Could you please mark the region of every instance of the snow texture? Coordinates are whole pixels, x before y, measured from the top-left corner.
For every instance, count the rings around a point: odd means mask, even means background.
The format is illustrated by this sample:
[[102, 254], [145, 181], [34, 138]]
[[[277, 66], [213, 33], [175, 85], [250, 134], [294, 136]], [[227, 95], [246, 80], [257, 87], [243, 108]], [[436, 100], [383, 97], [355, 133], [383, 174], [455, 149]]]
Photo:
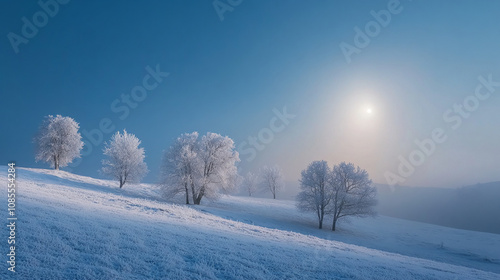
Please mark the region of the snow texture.
[[[312, 215], [298, 212], [293, 201], [226, 196], [217, 201], [198, 206], [178, 205], [162, 201], [159, 186], [145, 184], [133, 185], [119, 190], [117, 182], [84, 177], [62, 171], [21, 168], [17, 170], [17, 197], [18, 232], [16, 273], [14, 277], [5, 266], [0, 272], [0, 279], [406, 279], [500, 279], [500, 235], [459, 230], [383, 217], [372, 219], [353, 218], [350, 224], [341, 223], [337, 232], [318, 229]], [[8, 227], [1, 227], [0, 236], [8, 236]], [[1, 176], [0, 184], [7, 185], [6, 176]], [[6, 188], [1, 188], [0, 195], [7, 197]], [[0, 173], [7, 174], [7, 168], [1, 165]], [[6, 255], [2, 254], [0, 261], [6, 264]]]

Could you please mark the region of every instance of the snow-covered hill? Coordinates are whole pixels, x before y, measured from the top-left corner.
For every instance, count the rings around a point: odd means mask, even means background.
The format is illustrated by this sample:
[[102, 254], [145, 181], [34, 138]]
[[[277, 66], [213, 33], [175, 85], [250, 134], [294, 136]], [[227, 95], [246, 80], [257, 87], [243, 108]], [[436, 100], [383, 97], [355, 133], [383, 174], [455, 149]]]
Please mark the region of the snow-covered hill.
[[[355, 219], [341, 225], [338, 232], [316, 229], [314, 216], [296, 212], [293, 201], [286, 201], [228, 196], [216, 202], [194, 207], [168, 203], [159, 198], [155, 185], [125, 185], [123, 190], [118, 189], [115, 182], [84, 177], [61, 171], [34, 169], [17, 169], [17, 249], [16, 278], [4, 267], [0, 272], [0, 279], [266, 279], [500, 279], [500, 235], [458, 230], [384, 217], [373, 219]], [[7, 227], [2, 227], [0, 235], [8, 237]], [[6, 176], [1, 176], [0, 184], [7, 186]], [[7, 167], [1, 166], [0, 174], [7, 174]], [[7, 197], [5, 186], [0, 195]], [[6, 263], [6, 255], [2, 254], [2, 263]], [[6, 253], [8, 244], [5, 240], [4, 245]]]
[[400, 186], [394, 187], [383, 185], [377, 185], [379, 202], [378, 207], [379, 213], [394, 217], [429, 223], [462, 229], [495, 233], [500, 235], [500, 216], [493, 213], [500, 213], [500, 182], [489, 182], [491, 183], [480, 184], [458, 188], [407, 187]]

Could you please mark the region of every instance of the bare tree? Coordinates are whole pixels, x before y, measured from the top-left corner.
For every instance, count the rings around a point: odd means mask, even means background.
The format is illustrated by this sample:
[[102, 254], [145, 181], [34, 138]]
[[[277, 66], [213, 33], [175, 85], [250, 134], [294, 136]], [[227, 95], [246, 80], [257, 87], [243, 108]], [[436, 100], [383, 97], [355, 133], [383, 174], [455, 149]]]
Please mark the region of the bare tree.
[[164, 162], [168, 162], [162, 166], [163, 187], [167, 193], [179, 193], [179, 186], [183, 186], [186, 192], [186, 202], [189, 202], [189, 191], [194, 204], [200, 204], [203, 197], [213, 199], [217, 199], [221, 193], [227, 193], [233, 189], [238, 182], [238, 177], [236, 164], [239, 160], [239, 154], [235, 150], [234, 144], [233, 140], [215, 133], [208, 133], [199, 139], [197, 133], [185, 134], [185, 139], [173, 146], [173, 152], [167, 152]]
[[332, 173], [332, 200], [329, 211], [333, 216], [332, 230], [335, 231], [337, 222], [340, 218], [348, 216], [370, 216], [376, 214], [374, 207], [377, 203], [376, 196], [376, 189], [371, 186], [372, 182], [369, 178], [367, 171], [355, 166], [351, 163], [342, 162], [338, 165], [334, 166]]
[[106, 143], [103, 152], [109, 158], [102, 161], [103, 165], [101, 172], [105, 175], [119, 180], [119, 186], [121, 189], [126, 182], [138, 182], [146, 175], [148, 171], [146, 163], [144, 161], [145, 155], [144, 148], [139, 148], [141, 141], [133, 134], [128, 134], [125, 129], [121, 135], [119, 131], [112, 136], [111, 141]]
[[79, 124], [73, 119], [69, 117], [63, 117], [60, 115], [55, 116], [49, 115], [45, 119], [42, 125], [41, 125], [38, 133], [34, 140], [36, 144], [36, 153], [35, 157], [36, 161], [43, 161], [48, 162], [57, 170], [61, 167], [65, 167], [75, 159], [80, 157], [80, 152], [84, 144], [78, 131], [79, 129]]
[[264, 166], [261, 171], [262, 182], [262, 186], [267, 189], [270, 190], [273, 195], [273, 199], [276, 199], [276, 195], [279, 190], [281, 190], [284, 186], [283, 175], [281, 169], [277, 166], [270, 167], [266, 166]]
[[251, 173], [253, 172], [248, 172], [244, 178], [242, 182], [242, 187], [247, 191], [249, 196], [251, 196], [257, 191], [258, 185], [258, 178], [257, 174]]
[[332, 199], [332, 177], [331, 170], [326, 161], [313, 161], [306, 169], [301, 172], [300, 187], [302, 191], [297, 196], [297, 206], [300, 211], [307, 211], [316, 212], [319, 224], [319, 229], [322, 229], [325, 215], [328, 214], [329, 206]]

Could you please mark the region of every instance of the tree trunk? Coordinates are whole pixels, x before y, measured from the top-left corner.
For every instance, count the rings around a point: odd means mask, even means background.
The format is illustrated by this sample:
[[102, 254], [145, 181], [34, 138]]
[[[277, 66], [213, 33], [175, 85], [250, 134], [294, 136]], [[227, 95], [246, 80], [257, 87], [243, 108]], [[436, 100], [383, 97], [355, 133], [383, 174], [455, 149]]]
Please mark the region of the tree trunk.
[[337, 219], [335, 218], [334, 217], [332, 227], [332, 231], [335, 231], [336, 229], [336, 225]]
[[276, 199], [276, 193], [273, 193], [273, 199]]
[[189, 201], [189, 194], [187, 184], [186, 182], [185, 187], [186, 202], [186, 204], [190, 204]]
[[197, 204], [196, 203], [195, 201], [197, 196], [195, 195], [195, 191], [194, 186], [191, 182], [191, 186], [192, 196], [193, 204]]
[[121, 179], [120, 177], [119, 182], [120, 183], [119, 188], [121, 189], [125, 183], [125, 181], [122, 177]]
[[318, 211], [319, 227], [319, 229], [322, 229], [323, 225], [324, 215], [324, 209], [322, 209], [322, 206]]
[[197, 196], [196, 195], [196, 200], [194, 197], [193, 199], [193, 203], [197, 205], [200, 205], [202, 197], [204, 196], [204, 191], [205, 187], [202, 187], [199, 192]]
[[200, 205], [202, 197], [202, 196], [203, 195], [199, 194], [194, 201], [195, 206], [196, 205]]
[[56, 155], [54, 155], [54, 166], [55, 170], [59, 170], [59, 165], [58, 160]]

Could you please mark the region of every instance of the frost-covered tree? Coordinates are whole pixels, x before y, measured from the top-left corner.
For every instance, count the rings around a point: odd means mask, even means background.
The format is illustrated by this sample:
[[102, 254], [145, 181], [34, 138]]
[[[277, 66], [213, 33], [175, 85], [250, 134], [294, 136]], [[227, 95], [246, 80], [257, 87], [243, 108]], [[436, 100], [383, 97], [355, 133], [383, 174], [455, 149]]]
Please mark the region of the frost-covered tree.
[[281, 170], [278, 166], [268, 167], [269, 166], [265, 166], [261, 169], [261, 173], [260, 171], [262, 181], [261, 183], [264, 189], [268, 189], [272, 194], [273, 195], [273, 199], [276, 199], [276, 195], [279, 190], [283, 189], [284, 185], [284, 177]]
[[329, 209], [329, 205], [332, 200], [332, 177], [331, 170], [326, 161], [314, 161], [304, 170], [301, 173], [300, 185], [301, 191], [297, 196], [297, 206], [299, 210], [306, 212], [314, 212], [317, 214], [319, 225], [319, 229], [322, 229], [324, 217], [328, 214]]
[[121, 189], [126, 182], [138, 182], [146, 175], [148, 171], [146, 163], [144, 162], [145, 156], [144, 148], [139, 148], [141, 141], [133, 134], [129, 134], [125, 129], [122, 134], [118, 131], [112, 136], [110, 141], [106, 143], [103, 152], [107, 159], [102, 161], [103, 166], [100, 172], [105, 175], [118, 180], [119, 182], [119, 186]]
[[41, 126], [37, 135], [34, 140], [36, 147], [36, 153], [35, 157], [36, 161], [43, 161], [48, 162], [57, 170], [61, 167], [65, 167], [75, 159], [80, 157], [80, 152], [84, 144], [78, 131], [79, 129], [79, 124], [73, 119], [69, 117], [63, 117], [60, 115], [55, 116], [49, 115], [45, 119]]
[[235, 188], [238, 178], [236, 163], [239, 162], [239, 155], [235, 148], [234, 141], [228, 137], [224, 137], [215, 133], [208, 133], [201, 138], [199, 143], [198, 154], [198, 163], [197, 167], [195, 184], [192, 184], [192, 195], [194, 204], [200, 204], [202, 198], [205, 197], [216, 200], [221, 192], [227, 193]]
[[241, 186], [248, 194], [250, 196], [256, 192], [258, 188], [258, 179], [259, 181], [258, 175], [252, 172], [248, 172], [244, 177]]
[[186, 204], [190, 204], [189, 195], [189, 191], [195, 177], [193, 173], [196, 169], [197, 164], [196, 159], [198, 153], [197, 146], [198, 133], [196, 132], [183, 134], [177, 138], [175, 142], [168, 150], [164, 152], [161, 169], [160, 170], [160, 185], [163, 188], [165, 196], [172, 197], [180, 193], [184, 193]]
[[173, 194], [178, 193], [181, 188], [184, 188], [184, 192], [189, 191], [186, 195], [186, 202], [189, 202], [189, 193], [194, 204], [200, 204], [203, 197], [213, 199], [217, 199], [221, 193], [227, 193], [232, 190], [236, 186], [238, 179], [236, 164], [239, 160], [239, 154], [236, 152], [233, 140], [215, 133], [209, 133], [199, 138], [197, 132], [181, 136], [173, 146], [165, 153], [164, 162], [162, 169], [162, 186], [166, 189], [165, 192]]
[[333, 216], [332, 230], [335, 231], [337, 222], [340, 218], [348, 216], [370, 216], [376, 214], [374, 208], [377, 202], [376, 197], [376, 189], [371, 186], [372, 182], [369, 178], [367, 171], [355, 166], [351, 163], [342, 162], [338, 165], [334, 166], [332, 173], [332, 200], [329, 207], [329, 211]]

